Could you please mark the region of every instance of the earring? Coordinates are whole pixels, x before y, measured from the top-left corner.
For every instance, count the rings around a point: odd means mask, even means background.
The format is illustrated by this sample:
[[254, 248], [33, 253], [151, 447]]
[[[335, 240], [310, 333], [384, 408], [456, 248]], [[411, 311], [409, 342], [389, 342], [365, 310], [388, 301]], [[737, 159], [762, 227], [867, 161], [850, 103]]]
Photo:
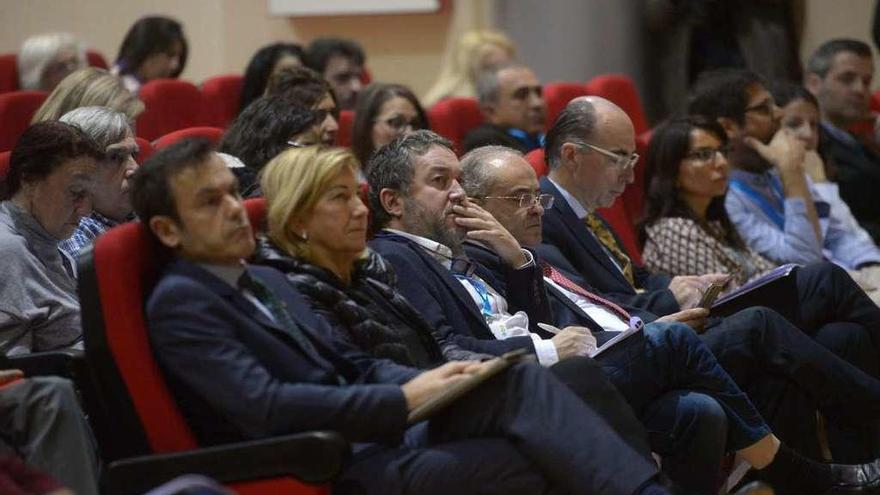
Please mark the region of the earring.
[[296, 234], [299, 239], [304, 242], [308, 242], [308, 232], [304, 230], [302, 233], [300, 233]]

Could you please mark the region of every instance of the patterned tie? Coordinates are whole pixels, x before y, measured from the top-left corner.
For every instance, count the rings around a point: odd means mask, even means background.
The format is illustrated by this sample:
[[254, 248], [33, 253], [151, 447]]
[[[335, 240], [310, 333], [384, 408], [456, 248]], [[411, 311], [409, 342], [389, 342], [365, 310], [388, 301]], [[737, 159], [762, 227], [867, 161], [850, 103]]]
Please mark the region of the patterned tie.
[[550, 278], [552, 281], [574, 293], [579, 295], [591, 302], [602, 307], [616, 315], [629, 325], [631, 318], [628, 312], [616, 304], [593, 293], [580, 286], [560, 272], [554, 267], [541, 259], [540, 263], [544, 276]]
[[635, 284], [632, 261], [627, 254], [620, 248], [613, 234], [602, 219], [591, 211], [585, 218], [585, 222], [587, 226], [616, 261], [623, 275], [634, 288]]
[[250, 276], [246, 271], [240, 278], [238, 283], [240, 288], [250, 291], [256, 299], [268, 309], [276, 323], [292, 337], [305, 352], [314, 357], [318, 357], [319, 355], [313, 344], [291, 317], [287, 309], [285, 302], [281, 300], [261, 281], [258, 278]]

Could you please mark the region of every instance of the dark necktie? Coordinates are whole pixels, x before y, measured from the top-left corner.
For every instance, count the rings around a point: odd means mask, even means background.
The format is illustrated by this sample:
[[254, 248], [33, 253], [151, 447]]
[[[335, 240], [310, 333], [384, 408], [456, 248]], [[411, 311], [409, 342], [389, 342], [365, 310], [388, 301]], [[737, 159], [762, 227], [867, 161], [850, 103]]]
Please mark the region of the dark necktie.
[[267, 308], [277, 324], [290, 335], [305, 352], [315, 358], [320, 357], [313, 344], [291, 317], [287, 309], [285, 302], [281, 300], [261, 281], [245, 272], [239, 279], [239, 287], [248, 291], [261, 303]]
[[602, 219], [594, 213], [590, 212], [585, 219], [586, 225], [594, 234], [599, 241], [616, 261], [623, 275], [634, 288], [635, 286], [632, 261], [623, 251], [618, 244], [613, 234]]
[[554, 282], [564, 288], [611, 312], [620, 318], [626, 323], [630, 323], [631, 318], [628, 312], [616, 304], [593, 293], [580, 286], [560, 272], [554, 267], [548, 263], [542, 260], [540, 264], [542, 268], [544, 276], [549, 278]]

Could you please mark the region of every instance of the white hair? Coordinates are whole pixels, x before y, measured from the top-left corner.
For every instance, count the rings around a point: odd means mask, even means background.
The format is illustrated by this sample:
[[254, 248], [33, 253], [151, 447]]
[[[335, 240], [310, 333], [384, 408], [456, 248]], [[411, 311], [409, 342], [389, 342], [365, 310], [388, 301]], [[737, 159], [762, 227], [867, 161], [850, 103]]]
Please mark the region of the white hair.
[[41, 79], [46, 68], [63, 50], [68, 49], [76, 52], [80, 67], [86, 67], [86, 56], [84, 44], [70, 33], [48, 33], [29, 37], [23, 44], [17, 56], [17, 61], [20, 89], [27, 90], [41, 90]]
[[125, 114], [106, 107], [91, 106], [78, 108], [64, 114], [59, 120], [65, 123], [77, 126], [97, 142], [100, 147], [104, 149], [123, 140], [128, 136], [133, 134]]

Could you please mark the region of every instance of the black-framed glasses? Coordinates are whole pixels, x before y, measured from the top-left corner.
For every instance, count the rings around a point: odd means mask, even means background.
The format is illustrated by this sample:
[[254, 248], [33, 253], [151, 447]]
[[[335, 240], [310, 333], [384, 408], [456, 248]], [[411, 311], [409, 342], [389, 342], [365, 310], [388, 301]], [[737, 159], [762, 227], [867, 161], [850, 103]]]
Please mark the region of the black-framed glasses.
[[501, 199], [511, 201], [517, 201], [520, 208], [529, 207], [540, 205], [543, 209], [549, 209], [553, 206], [555, 198], [549, 194], [537, 194], [527, 193], [517, 196], [487, 196], [482, 199]]
[[405, 116], [400, 114], [386, 119], [378, 120], [384, 123], [394, 130], [399, 131], [409, 126], [413, 129], [421, 129], [423, 128], [420, 117], [409, 119]]
[[726, 159], [730, 151], [730, 147], [726, 146], [723, 146], [718, 148], [711, 148], [707, 147], [694, 150], [686, 154], [685, 159], [691, 159], [706, 163], [714, 164], [718, 155]]
[[599, 153], [611, 159], [613, 164], [625, 171], [632, 171], [638, 162], [639, 156], [637, 153], [627, 154], [611, 151], [601, 147], [589, 143], [581, 142], [576, 142], [575, 145], [582, 148], [586, 148]]

